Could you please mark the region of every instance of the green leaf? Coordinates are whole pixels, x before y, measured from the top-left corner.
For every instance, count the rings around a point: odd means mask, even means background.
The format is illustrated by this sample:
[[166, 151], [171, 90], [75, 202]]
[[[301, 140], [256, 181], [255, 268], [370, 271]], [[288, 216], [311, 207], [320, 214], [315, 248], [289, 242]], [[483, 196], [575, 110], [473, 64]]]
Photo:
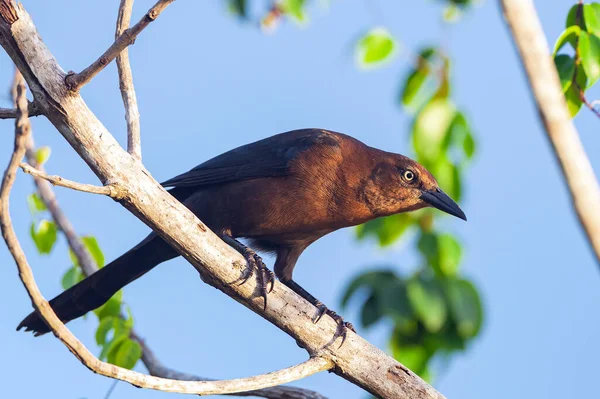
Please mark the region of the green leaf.
[[459, 265], [462, 257], [462, 249], [460, 245], [452, 235], [448, 234], [443, 234], [438, 237], [439, 259], [439, 271], [446, 276], [454, 276], [457, 274]]
[[30, 234], [35, 244], [37, 249], [40, 254], [49, 254], [51, 251], [56, 241], [57, 237], [57, 227], [55, 223], [48, 220], [43, 220], [38, 224], [37, 229], [34, 222], [31, 223], [30, 228]]
[[553, 55], [555, 58], [557, 54], [568, 41], [571, 44], [573, 48], [576, 48], [577, 39], [581, 32], [581, 28], [578, 26], [571, 26], [561, 33], [555, 44], [554, 49]]
[[229, 0], [228, 3], [228, 7], [229, 11], [233, 13], [233, 14], [243, 18], [247, 17], [247, 5], [246, 0]]
[[408, 297], [415, 311], [429, 332], [438, 332], [445, 323], [447, 316], [447, 310], [442, 290], [439, 284], [436, 280], [421, 278], [417, 277], [409, 280], [407, 287]]
[[580, 88], [585, 88], [587, 81], [587, 77], [583, 68], [580, 64], [577, 70], [577, 85], [573, 85], [569, 88], [565, 94], [566, 99], [568, 108], [570, 113], [574, 118], [581, 108], [583, 103], [580, 94]]
[[435, 99], [425, 105], [416, 117], [414, 122], [412, 136], [414, 149], [419, 159], [423, 163], [430, 164], [437, 161], [443, 148], [449, 129], [456, 113], [456, 109], [453, 103], [448, 99]]
[[38, 166], [42, 166], [49, 158], [51, 153], [51, 149], [47, 146], [45, 146], [38, 148], [35, 152], [35, 156]]
[[393, 278], [397, 278], [393, 272], [389, 270], [377, 270], [362, 274], [353, 279], [347, 287], [342, 298], [341, 303], [342, 309], [346, 306], [349, 300], [359, 289], [364, 287], [368, 288], [372, 291], [377, 289], [382, 282], [389, 280]]
[[440, 187], [452, 198], [456, 201], [460, 201], [462, 194], [462, 188], [459, 169], [445, 156], [440, 155], [434, 164], [429, 164], [428, 167], [430, 171], [436, 178]]
[[587, 87], [591, 87], [600, 77], [600, 38], [594, 34], [590, 35], [585, 32], [581, 32], [579, 43], [579, 49], [582, 65], [588, 79], [588, 83]]
[[585, 4], [583, 7], [583, 14], [587, 32], [596, 34], [600, 34], [600, 3], [593, 3], [591, 4]]
[[357, 60], [360, 67], [367, 68], [379, 66], [385, 61], [389, 61], [392, 57], [397, 46], [395, 40], [385, 28], [377, 27], [366, 33], [358, 42], [355, 51]]
[[564, 93], [569, 89], [572, 83], [573, 76], [575, 69], [575, 61], [573, 57], [566, 55], [562, 54], [554, 57], [554, 62], [558, 72], [561, 82], [562, 89]]
[[279, 5], [282, 11], [286, 14], [294, 18], [298, 22], [303, 23], [301, 22], [306, 22], [306, 16], [304, 12], [305, 0], [284, 0], [279, 3]]
[[371, 295], [366, 301], [363, 305], [361, 312], [361, 324], [366, 328], [374, 324], [381, 318], [380, 307], [378, 303], [377, 297], [375, 295]]
[[121, 343], [115, 353], [114, 360], [113, 364], [128, 369], [133, 369], [137, 362], [141, 357], [142, 353], [142, 349], [139, 343], [130, 339], [127, 339]]
[[397, 241], [415, 222], [415, 216], [408, 213], [399, 214], [375, 219], [357, 227], [357, 238], [361, 240], [371, 236], [376, 237], [380, 246], [385, 247], [390, 245]]
[[97, 344], [101, 346], [105, 345], [107, 341], [106, 342], [107, 335], [114, 327], [115, 320], [118, 319], [113, 316], [108, 316], [101, 319], [96, 331], [95, 338]]
[[395, 324], [397, 329], [407, 332], [414, 332], [416, 325], [415, 315], [407, 295], [406, 282], [403, 280], [395, 277], [386, 281], [381, 289], [377, 291], [377, 301], [380, 307], [380, 312], [384, 315], [391, 317]]
[[[565, 28], [568, 28], [572, 26], [576, 25], [577, 13], [577, 11], [580, 6], [581, 5], [577, 4], [573, 6], [572, 6], [568, 14]], [[587, 30], [585, 19], [583, 14], [583, 12], [577, 25], [581, 28], [579, 29], [586, 30]]]
[[426, 370], [428, 362], [432, 355], [421, 345], [403, 344], [399, 338], [393, 336], [390, 344], [393, 356], [396, 359], [412, 371], [422, 376], [423, 372]]
[[425, 102], [430, 93], [427, 93], [427, 85], [429, 74], [429, 68], [420, 68], [412, 71], [407, 78], [402, 89], [401, 97], [401, 101], [403, 105], [413, 112], [419, 109]]
[[472, 159], [476, 148], [476, 144], [468, 122], [463, 112], [457, 111], [453, 120], [450, 125], [446, 140], [448, 143], [444, 146], [448, 148], [452, 142], [456, 147], [461, 148], [467, 160]]
[[105, 344], [102, 349], [101, 353], [99, 357], [101, 360], [105, 360], [110, 363], [114, 364], [117, 351], [120, 345], [125, 341], [129, 339], [127, 335], [119, 335], [114, 337], [111, 341]]
[[105, 263], [105, 258], [103, 253], [98, 243], [96, 238], [93, 236], [82, 236], [82, 241], [86, 248], [87, 249], [99, 268], [104, 267]]
[[463, 148], [464, 152], [468, 159], [472, 159], [473, 156], [475, 152], [476, 146], [476, 144], [473, 136], [470, 131], [469, 131], [465, 137], [463, 144]]
[[439, 260], [438, 236], [434, 233], [426, 232], [422, 232], [420, 236], [418, 241], [417, 246], [422, 255], [426, 258], [428, 264], [436, 268], [438, 264]]
[[476, 289], [472, 283], [466, 280], [460, 280], [450, 279], [446, 281], [446, 291], [448, 296], [450, 311], [457, 326], [458, 333], [463, 339], [471, 338], [477, 335], [481, 328], [483, 320], [483, 309], [479, 295]]
[[120, 290], [108, 300], [105, 304], [98, 308], [93, 311], [98, 316], [99, 320], [109, 316], [119, 317], [121, 312], [122, 290]]
[[84, 279], [85, 277], [79, 268], [74, 266], [69, 268], [67, 272], [63, 275], [62, 282], [62, 286], [65, 291], [70, 288]]
[[47, 208], [45, 204], [42, 200], [38, 193], [33, 193], [27, 196], [27, 201], [30, 212], [33, 215], [47, 210]]

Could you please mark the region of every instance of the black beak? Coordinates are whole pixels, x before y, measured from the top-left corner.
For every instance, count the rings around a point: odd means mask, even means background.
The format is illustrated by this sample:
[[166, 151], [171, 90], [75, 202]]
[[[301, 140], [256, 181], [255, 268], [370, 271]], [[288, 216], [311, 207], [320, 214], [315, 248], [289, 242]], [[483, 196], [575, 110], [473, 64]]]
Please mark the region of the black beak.
[[421, 199], [430, 205], [449, 214], [457, 217], [466, 221], [467, 219], [465, 214], [460, 208], [448, 195], [444, 193], [441, 189], [438, 188], [430, 191], [422, 191], [421, 195]]

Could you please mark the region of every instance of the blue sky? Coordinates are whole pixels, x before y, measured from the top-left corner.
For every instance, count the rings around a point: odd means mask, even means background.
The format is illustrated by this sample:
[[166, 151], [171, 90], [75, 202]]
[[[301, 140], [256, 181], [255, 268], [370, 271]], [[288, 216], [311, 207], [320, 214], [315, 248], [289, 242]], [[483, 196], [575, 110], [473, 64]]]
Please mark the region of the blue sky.
[[[449, 30], [439, 24], [440, 7], [434, 2], [332, 1], [329, 11], [312, 7], [310, 24], [303, 29], [287, 23], [273, 35], [265, 35], [252, 26], [240, 24], [227, 15], [221, 2], [175, 1], [130, 49], [140, 109], [145, 165], [158, 180], [164, 180], [230, 148], [280, 132], [303, 127], [319, 127], [344, 132], [376, 147], [410, 155], [407, 137], [409, 118], [395, 104], [400, 81], [408, 66], [408, 51], [443, 39], [452, 57], [456, 102], [467, 111], [477, 135], [480, 150], [468, 174], [462, 206], [470, 222], [445, 217], [443, 227], [456, 233], [467, 245], [463, 272], [476, 281], [484, 296], [487, 320], [482, 334], [467, 351], [455, 357], [434, 384], [448, 398], [587, 397], [594, 391], [588, 382], [597, 379], [600, 287], [600, 273], [573, 213], [568, 195], [538, 118], [496, 1], [486, 1]], [[125, 300], [133, 310], [137, 329], [164, 362], [173, 368], [217, 378], [231, 378], [271, 371], [303, 360], [305, 355], [286, 334], [201, 281], [192, 267], [180, 258], [164, 264], [125, 289]], [[89, 372], [52, 336], [36, 338], [13, 330], [31, 306], [6, 248], [0, 245], [0, 340], [3, 344], [1, 370], [5, 397], [102, 398], [112, 381]], [[117, 2], [56, 0], [50, 8], [45, 0], [24, 1], [43, 38], [65, 70], [81, 70], [106, 49], [113, 39]], [[357, 243], [350, 228], [322, 238], [302, 255], [295, 275], [298, 281], [325, 303], [336, 309], [343, 289], [354, 275], [374, 265], [390, 265], [405, 271], [415, 263], [408, 244], [384, 251], [369, 243]], [[96, 235], [109, 261], [127, 250], [149, 230], [123, 208], [107, 198], [57, 189], [58, 198], [79, 233]], [[61, 291], [59, 277], [70, 266], [65, 242], [62, 238], [51, 256], [37, 256], [28, 236], [29, 215], [24, 198], [33, 190], [30, 177], [20, 174], [13, 192], [11, 208], [14, 222], [44, 295], [49, 299]], [[403, 42], [399, 61], [386, 68], [367, 73], [356, 70], [350, 53], [352, 40], [373, 25], [384, 25]], [[125, 125], [114, 63], [82, 90], [86, 102], [121, 143], [125, 143]], [[52, 146], [53, 154], [47, 166], [48, 171], [77, 181], [96, 183], [97, 179], [48, 122], [39, 116], [32, 123], [37, 144]], [[323, 373], [296, 383], [334, 398], [365, 398], [364, 392], [334, 375]], [[585, 109], [575, 121], [596, 171], [600, 166], [600, 121]], [[574, 1], [537, 2], [544, 28], [552, 43], [562, 30], [566, 13]], [[172, 398], [176, 395], [137, 389], [120, 382], [111, 398]], [[97, 354], [93, 336], [96, 325], [91, 319], [68, 324], [74, 333]], [[12, 121], [2, 121], [0, 139], [0, 158], [7, 162], [12, 144]], [[360, 332], [379, 347], [386, 348], [387, 325]], [[0, 77], [7, 87], [13, 72], [7, 56], [0, 56]], [[155, 0], [137, 0], [135, 21]], [[359, 321], [355, 306], [344, 314], [348, 320]]]

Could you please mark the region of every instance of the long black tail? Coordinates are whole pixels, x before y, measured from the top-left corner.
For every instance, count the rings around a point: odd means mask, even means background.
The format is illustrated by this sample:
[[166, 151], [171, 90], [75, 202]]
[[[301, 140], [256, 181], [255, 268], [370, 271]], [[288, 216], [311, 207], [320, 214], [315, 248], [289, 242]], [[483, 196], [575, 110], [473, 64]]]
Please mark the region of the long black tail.
[[[59, 318], [65, 323], [82, 316], [88, 312], [97, 308], [104, 304], [121, 288], [140, 277], [162, 262], [178, 256], [177, 252], [168, 244], [154, 233], [152, 233], [136, 246], [112, 262], [72, 287], [62, 293], [50, 301], [51, 306]], [[48, 327], [36, 312], [32, 312], [18, 325], [17, 330], [25, 327], [27, 331], [33, 331], [37, 337], [50, 331]]]

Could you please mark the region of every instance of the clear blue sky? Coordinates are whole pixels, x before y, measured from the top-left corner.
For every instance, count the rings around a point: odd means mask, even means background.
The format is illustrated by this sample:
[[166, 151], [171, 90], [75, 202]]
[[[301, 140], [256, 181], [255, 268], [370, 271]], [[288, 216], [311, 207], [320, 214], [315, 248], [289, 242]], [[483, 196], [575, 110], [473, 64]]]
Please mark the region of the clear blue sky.
[[[444, 39], [453, 57], [456, 101], [467, 110], [476, 131], [480, 150], [468, 176], [464, 206], [470, 222], [447, 218], [443, 223], [467, 243], [464, 272], [475, 280], [484, 294], [487, 320], [483, 333], [464, 354], [456, 355], [434, 385], [449, 398], [476, 399], [589, 397], [595, 390], [589, 383], [597, 380], [600, 326], [600, 274], [571, 208], [568, 196], [538, 119], [496, 1], [487, 1], [450, 30], [441, 30], [436, 2], [358, 1], [333, 1], [329, 13], [313, 7], [310, 26], [300, 29], [289, 23], [268, 37], [251, 26], [239, 24], [225, 13], [222, 2], [179, 1], [175, 2], [136, 42], [131, 54], [141, 114], [144, 164], [158, 180], [166, 179], [228, 149], [276, 133], [302, 127], [320, 127], [340, 131], [387, 150], [410, 154], [407, 137], [409, 119], [395, 104], [399, 83], [407, 68], [407, 58], [384, 69], [366, 73], [355, 69], [349, 50], [353, 39], [365, 29], [378, 24], [387, 26], [410, 49]], [[221, 293], [202, 283], [190, 265], [180, 258], [162, 265], [126, 289], [124, 298], [134, 311], [137, 329], [165, 363], [177, 369], [218, 378], [238, 377], [275, 370], [303, 360], [305, 355], [288, 336]], [[89, 372], [52, 335], [36, 339], [13, 329], [32, 308], [4, 245], [0, 245], [0, 337], [3, 359], [0, 363], [4, 397], [102, 398], [112, 381]], [[53, 1], [24, 1], [44, 39], [65, 70], [82, 70], [112, 42], [117, 2], [61, 0]], [[409, 246], [383, 251], [368, 243], [357, 244], [350, 229], [330, 234], [310, 247], [300, 259], [296, 279], [325, 303], [338, 308], [341, 292], [352, 276], [371, 265], [391, 263], [404, 270], [415, 263]], [[58, 189], [59, 200], [79, 233], [96, 235], [110, 261], [146, 235], [148, 228], [110, 199]], [[38, 257], [28, 237], [29, 216], [24, 197], [33, 190], [30, 177], [20, 174], [12, 198], [12, 217], [42, 290], [48, 299], [61, 292], [59, 277], [70, 264], [63, 238], [51, 256]], [[84, 99], [109, 130], [123, 143], [126, 130], [114, 63], [83, 90]], [[47, 170], [78, 181], [97, 183], [97, 179], [48, 122], [39, 116], [33, 125], [36, 142], [54, 149]], [[323, 373], [296, 383], [335, 398], [365, 398], [364, 392], [334, 375]], [[575, 122], [597, 171], [600, 166], [600, 121], [584, 110]], [[545, 31], [553, 41], [562, 30], [566, 13], [573, 1], [537, 2]], [[140, 390], [121, 382], [111, 398], [175, 398], [172, 394]], [[97, 354], [93, 338], [95, 323], [92, 318], [68, 324], [76, 335]], [[0, 162], [7, 162], [12, 144], [12, 120], [0, 123]], [[385, 348], [386, 326], [360, 332], [381, 348]], [[13, 70], [6, 56], [0, 56], [0, 76], [7, 88]], [[137, 0], [135, 14], [137, 19], [155, 0]], [[356, 306], [344, 316], [358, 322]]]

